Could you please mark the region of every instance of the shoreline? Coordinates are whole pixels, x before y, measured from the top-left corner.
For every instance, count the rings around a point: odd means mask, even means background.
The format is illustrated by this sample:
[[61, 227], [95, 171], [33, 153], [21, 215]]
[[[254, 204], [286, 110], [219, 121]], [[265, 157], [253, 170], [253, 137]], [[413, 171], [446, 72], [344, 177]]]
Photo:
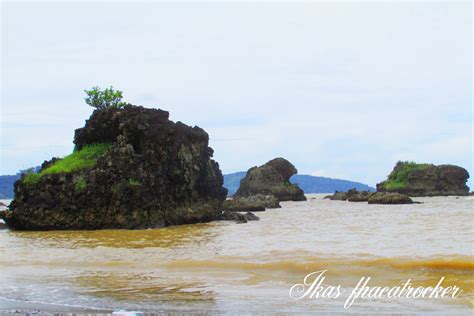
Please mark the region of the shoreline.
[[17, 315], [45, 313], [47, 314], [66, 313], [100, 314], [111, 314], [114, 310], [96, 308], [84, 306], [70, 305], [47, 303], [43, 302], [27, 301], [4, 298], [0, 298], [0, 314], [4, 314]]

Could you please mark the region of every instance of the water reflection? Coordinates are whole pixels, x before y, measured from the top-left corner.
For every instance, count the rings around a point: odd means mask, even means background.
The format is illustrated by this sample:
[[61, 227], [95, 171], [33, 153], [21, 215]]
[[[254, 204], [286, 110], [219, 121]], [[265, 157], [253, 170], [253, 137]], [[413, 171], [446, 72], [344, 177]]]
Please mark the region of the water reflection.
[[216, 235], [216, 230], [213, 228], [220, 223], [207, 223], [205, 224], [199, 224], [176, 226], [158, 229], [136, 230], [107, 230], [85, 231], [37, 231], [33, 232], [15, 231], [8, 232], [12, 238], [18, 239], [14, 242], [22, 241], [20, 239], [24, 239], [28, 242], [40, 243], [47, 247], [76, 248], [88, 247], [93, 248], [101, 247], [124, 248], [130, 248], [128, 249], [153, 247], [164, 248], [171, 248], [190, 243], [198, 245], [209, 241]]

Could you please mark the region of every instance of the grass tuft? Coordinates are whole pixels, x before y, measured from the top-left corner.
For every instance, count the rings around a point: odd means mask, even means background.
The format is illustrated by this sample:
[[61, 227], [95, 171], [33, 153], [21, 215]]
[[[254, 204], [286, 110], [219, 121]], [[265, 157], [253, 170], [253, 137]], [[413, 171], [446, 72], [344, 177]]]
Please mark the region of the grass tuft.
[[52, 174], [61, 174], [70, 173], [95, 166], [99, 157], [103, 155], [112, 145], [108, 143], [101, 143], [84, 146], [81, 150], [76, 150], [71, 154], [56, 162], [55, 163], [39, 173], [27, 173], [23, 181], [26, 185], [37, 183], [43, 175]]
[[38, 182], [40, 177], [40, 175], [39, 173], [29, 172], [27, 174], [26, 172], [24, 179], [23, 178], [23, 183], [26, 185], [32, 185]]
[[105, 143], [101, 143], [99, 144], [95, 144], [84, 146], [82, 149], [75, 151], [71, 154], [58, 161], [51, 166], [44, 170], [40, 172], [41, 175], [52, 174], [58, 174], [69, 173], [88, 168], [94, 167], [97, 163], [97, 159], [110, 148], [111, 144]]
[[84, 191], [86, 189], [87, 185], [87, 184], [86, 180], [82, 177], [81, 176], [75, 184], [75, 189], [80, 192]]
[[133, 179], [130, 178], [128, 182], [129, 185], [132, 186], [136, 186], [141, 185], [141, 182], [137, 180]]

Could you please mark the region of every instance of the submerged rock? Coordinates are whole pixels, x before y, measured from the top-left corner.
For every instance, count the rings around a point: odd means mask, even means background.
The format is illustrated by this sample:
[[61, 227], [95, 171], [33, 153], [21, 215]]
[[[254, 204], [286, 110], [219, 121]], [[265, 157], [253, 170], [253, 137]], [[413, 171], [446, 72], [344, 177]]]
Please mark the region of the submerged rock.
[[346, 192], [340, 192], [336, 191], [333, 195], [329, 195], [323, 198], [326, 198], [324, 199], [337, 200], [344, 201], [346, 200], [352, 202], [367, 202], [369, 197], [369, 196], [373, 194], [373, 192], [367, 191], [358, 191], [355, 189], [351, 189]]
[[84, 127], [76, 130], [74, 142], [76, 146], [76, 152], [66, 159], [46, 161], [38, 174], [23, 175], [15, 184], [15, 198], [7, 211], [0, 214], [10, 228], [25, 230], [47, 230], [125, 228], [131, 229], [150, 228], [211, 221], [219, 218], [226, 195], [221, 172], [217, 163], [211, 159], [213, 151], [208, 145], [208, 134], [201, 128], [188, 126], [180, 122], [175, 123], [169, 120], [168, 112], [155, 109], [147, 109], [140, 106], [128, 105], [121, 109], [95, 110]]
[[466, 184], [469, 177], [467, 170], [458, 166], [450, 165], [442, 165], [436, 166], [432, 164], [419, 164], [412, 162], [403, 162], [399, 161], [396, 165], [386, 181], [377, 184], [377, 192], [394, 192], [404, 194], [411, 196], [437, 196], [460, 195], [469, 195], [469, 189]]
[[413, 204], [413, 201], [409, 196], [397, 193], [378, 192], [373, 194], [368, 198], [368, 203], [371, 204]]
[[221, 220], [227, 220], [234, 221], [238, 223], [247, 223], [248, 221], [259, 220], [260, 218], [252, 213], [250, 212], [245, 213], [247, 214], [242, 214], [238, 212], [226, 210], [227, 211], [223, 211], [219, 218]]
[[303, 191], [296, 184], [291, 184], [289, 180], [291, 176], [297, 173], [296, 169], [288, 160], [281, 158], [276, 158], [259, 167], [254, 167], [249, 169], [245, 177], [241, 180], [239, 188], [234, 196], [237, 197], [247, 197], [260, 194], [265, 195], [274, 195], [278, 201], [305, 201], [306, 199]]
[[370, 204], [410, 204], [415, 203], [406, 195], [394, 193], [382, 192], [358, 191], [356, 189], [352, 189], [346, 192], [336, 192], [332, 195], [326, 196], [325, 199], [345, 201], [354, 202], [367, 202]]

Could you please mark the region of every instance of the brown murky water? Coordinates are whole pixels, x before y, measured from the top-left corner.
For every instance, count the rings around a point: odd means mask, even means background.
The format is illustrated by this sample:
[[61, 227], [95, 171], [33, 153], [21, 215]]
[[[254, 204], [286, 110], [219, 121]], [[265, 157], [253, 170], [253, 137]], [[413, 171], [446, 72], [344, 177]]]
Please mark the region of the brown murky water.
[[328, 269], [326, 283], [341, 286], [350, 292], [362, 276], [372, 276], [371, 285], [396, 286], [411, 278], [415, 286], [434, 286], [441, 277], [445, 277], [444, 285], [456, 285], [464, 291], [458, 299], [405, 299], [357, 300], [350, 310], [356, 312], [430, 312], [472, 313], [474, 301], [474, 199], [470, 197], [449, 197], [419, 198], [424, 204], [389, 206], [323, 200], [321, 195], [310, 195], [308, 202], [284, 202], [282, 208], [259, 213], [261, 221], [242, 224], [222, 222], [137, 231], [117, 230], [83, 231], [21, 232], [0, 230], [0, 312], [14, 308], [37, 309], [50, 311], [74, 309], [99, 310], [186, 311], [239, 313], [244, 312], [342, 312], [346, 294], [337, 299], [314, 299], [294, 300], [289, 297], [289, 288], [296, 283], [301, 283], [307, 273]]

